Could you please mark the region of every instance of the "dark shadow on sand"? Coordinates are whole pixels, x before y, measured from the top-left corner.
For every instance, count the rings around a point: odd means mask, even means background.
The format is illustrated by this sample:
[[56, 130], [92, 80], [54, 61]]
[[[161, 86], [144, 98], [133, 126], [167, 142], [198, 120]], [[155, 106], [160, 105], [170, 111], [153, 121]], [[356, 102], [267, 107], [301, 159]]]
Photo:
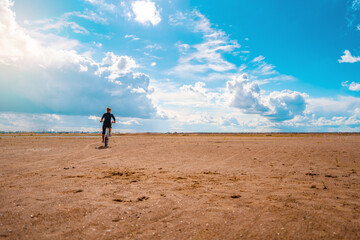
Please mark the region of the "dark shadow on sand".
[[106, 146], [100, 146], [95, 148], [98, 149], [98, 150], [110, 148], [109, 146], [105, 147]]

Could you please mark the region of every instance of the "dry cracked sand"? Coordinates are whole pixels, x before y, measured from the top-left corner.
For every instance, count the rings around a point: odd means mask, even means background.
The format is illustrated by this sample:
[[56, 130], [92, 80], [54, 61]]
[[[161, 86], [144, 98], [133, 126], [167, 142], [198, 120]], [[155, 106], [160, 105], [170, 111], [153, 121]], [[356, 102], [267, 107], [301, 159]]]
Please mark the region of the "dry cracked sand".
[[196, 135], [139, 134], [112, 136], [108, 149], [103, 147], [99, 137], [46, 137], [37, 135], [31, 136], [0, 136], [0, 238], [5, 239], [360, 239], [360, 134], [322, 134]]

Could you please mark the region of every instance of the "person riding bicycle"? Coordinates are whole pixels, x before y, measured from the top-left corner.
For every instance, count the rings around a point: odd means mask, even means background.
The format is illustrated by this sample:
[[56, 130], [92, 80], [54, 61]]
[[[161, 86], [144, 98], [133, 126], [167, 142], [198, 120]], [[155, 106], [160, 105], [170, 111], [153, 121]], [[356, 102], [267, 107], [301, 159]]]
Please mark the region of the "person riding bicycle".
[[113, 123], [116, 123], [116, 120], [113, 114], [111, 114], [111, 108], [107, 107], [107, 112], [103, 114], [102, 118], [101, 118], [100, 122], [103, 122], [102, 131], [102, 142], [104, 142], [104, 139], [106, 128], [109, 128], [109, 135], [111, 135], [111, 124], [112, 126], [111, 117], [114, 120]]

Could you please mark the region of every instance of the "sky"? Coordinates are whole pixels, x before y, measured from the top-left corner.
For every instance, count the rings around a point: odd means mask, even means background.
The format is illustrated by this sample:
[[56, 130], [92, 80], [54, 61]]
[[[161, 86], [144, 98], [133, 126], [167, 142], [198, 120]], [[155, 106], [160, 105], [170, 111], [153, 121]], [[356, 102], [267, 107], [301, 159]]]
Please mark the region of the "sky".
[[0, 131], [101, 131], [100, 118], [109, 106], [118, 121], [114, 126], [114, 132], [360, 132], [360, 0], [306, 0], [298, 1], [276, 0], [96, 0], [0, 0]]

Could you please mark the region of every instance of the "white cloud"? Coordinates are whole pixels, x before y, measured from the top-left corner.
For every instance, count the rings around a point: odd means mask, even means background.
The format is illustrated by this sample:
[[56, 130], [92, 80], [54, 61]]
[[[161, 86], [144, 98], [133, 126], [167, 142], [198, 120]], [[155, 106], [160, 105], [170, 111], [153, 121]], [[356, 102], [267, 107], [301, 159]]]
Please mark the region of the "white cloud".
[[254, 114], [259, 114], [274, 121], [282, 121], [292, 119], [297, 115], [301, 115], [304, 113], [306, 106], [305, 98], [309, 97], [306, 94], [288, 90], [278, 91], [274, 91], [267, 95], [262, 91], [257, 83], [249, 80], [247, 74], [243, 74], [238, 76], [227, 82], [227, 96], [230, 102], [230, 106], [241, 109], [247, 113]]
[[[0, 131], [28, 131], [41, 132], [45, 131], [58, 132], [101, 132], [102, 123], [100, 123], [100, 117], [93, 115], [89, 116], [69, 115], [45, 114], [14, 113], [0, 112]], [[149, 126], [142, 127], [144, 119], [132, 118], [121, 118], [114, 114], [117, 119], [117, 123], [113, 125], [113, 132], [137, 132], [133, 127], [135, 127], [140, 132], [144, 132]]]
[[[212, 89], [206, 88], [206, 83], [199, 81], [192, 85], [178, 85], [170, 82], [166, 84], [155, 83], [152, 87], [154, 91], [150, 97], [158, 107], [160, 113], [162, 112], [171, 119], [175, 119], [184, 125], [193, 124], [208, 124], [214, 126], [223, 126], [225, 130], [239, 131], [239, 129], [252, 129], [252, 131], [262, 129], [271, 129], [277, 124], [287, 120], [292, 119], [296, 116], [303, 115], [306, 107], [305, 99], [308, 95], [288, 90], [267, 93], [261, 90], [258, 84], [248, 80], [246, 74], [242, 74], [232, 78], [234, 79], [227, 81], [227, 88]], [[253, 119], [257, 119], [255, 123]]]
[[204, 88], [206, 84], [203, 82], [196, 82], [193, 87], [193, 85], [184, 85], [180, 88], [181, 90], [195, 93], [198, 93], [202, 95], [206, 96], [206, 94], [207, 90]]
[[267, 77], [264, 81], [264, 82], [268, 82], [272, 80], [284, 80], [293, 79], [293, 77], [281, 74], [280, 74], [275, 70], [275, 66], [264, 61], [265, 57], [261, 55], [255, 58], [251, 61], [252, 65], [252, 69], [248, 71], [249, 75], [256, 76], [277, 75], [272, 77]]
[[177, 43], [175, 45], [179, 50], [180, 52], [184, 54], [186, 50], [187, 51], [189, 48], [190, 50], [190, 46], [189, 44]]
[[344, 82], [343, 81], [342, 86], [343, 86], [348, 88], [349, 90], [354, 91], [360, 91], [360, 83], [352, 82], [349, 84], [348, 85], [348, 81]]
[[101, 118], [97, 116], [92, 115], [88, 117], [88, 119], [96, 121], [100, 121], [101, 119]]
[[7, 64], [24, 58], [26, 54], [38, 55], [38, 51], [40, 48], [40, 44], [35, 40], [30, 37], [26, 34], [20, 29], [15, 21], [15, 15], [10, 9], [13, 3], [9, 1], [2, 0], [0, 3], [0, 21], [1, 25], [0, 30], [0, 63]]
[[269, 119], [277, 121], [281, 121], [291, 119], [295, 116], [304, 114], [305, 109], [307, 104], [306, 102], [307, 94], [289, 90], [282, 90], [281, 92], [277, 91], [271, 92], [268, 97], [269, 104], [270, 108], [270, 112], [263, 115], [269, 118]]
[[355, 12], [356, 11], [360, 9], [360, 0], [353, 0], [352, 4], [352, 8]]
[[157, 65], [157, 63], [156, 62], [152, 62], [151, 65], [153, 67]]
[[226, 34], [220, 30], [212, 28], [209, 20], [203, 15], [195, 10], [189, 14], [178, 14], [179, 18], [177, 19], [178, 23], [173, 20], [177, 26], [181, 22], [185, 21], [190, 27], [192, 31], [202, 33], [204, 41], [200, 44], [196, 44], [191, 46], [187, 44], [177, 43], [176, 45], [181, 53], [182, 54], [179, 59], [178, 64], [173, 71], [178, 74], [200, 73], [204, 73], [208, 71], [224, 72], [235, 69], [235, 65], [227, 61], [222, 55], [224, 53], [230, 53], [235, 49], [241, 47], [236, 41], [230, 40]]
[[[238, 81], [242, 82], [243, 86], [239, 86], [231, 87], [236, 91], [238, 99], [234, 97], [235, 93], [226, 89], [212, 89], [206, 88], [206, 83], [202, 82], [198, 82], [192, 85], [180, 85], [175, 83], [163, 81], [159, 82], [152, 80], [151, 88], [155, 91], [150, 95], [153, 101], [158, 107], [158, 113], [168, 117], [168, 122], [172, 122], [171, 130], [184, 131], [233, 131], [237, 132], [246, 131], [251, 131], [255, 132], [268, 131], [274, 132], [281, 131], [359, 131], [360, 115], [360, 99], [352, 97], [339, 97], [335, 99], [326, 98], [322, 99], [309, 98], [306, 94], [288, 90], [280, 91], [266, 92], [260, 89], [259, 85], [246, 79], [245, 76], [238, 76]], [[248, 97], [241, 99], [238, 95], [248, 95]], [[245, 102], [233, 102], [236, 99]]]
[[100, 75], [100, 76], [104, 73], [108, 73], [110, 74], [106, 77], [109, 78], [107, 79], [114, 80], [132, 71], [132, 69], [137, 67], [137, 65], [134, 59], [128, 56], [118, 56], [111, 52], [107, 52], [109, 53], [106, 53], [106, 57], [103, 58], [101, 63], [96, 74]]
[[103, 46], [103, 44], [99, 42], [93, 42], [95, 46], [99, 48]]
[[150, 44], [145, 47], [147, 49], [153, 49], [158, 50], [162, 48], [160, 45], [155, 43], [156, 44]]
[[[2, 85], [0, 89], [0, 111], [49, 112], [54, 112], [79, 115], [84, 114], [88, 115], [98, 111], [108, 105], [112, 105], [113, 109], [124, 116], [147, 118], [156, 114], [156, 110], [151, 101], [147, 96], [150, 92], [149, 85], [150, 77], [144, 74], [132, 71], [138, 66], [131, 56], [118, 56], [111, 52], [107, 53], [102, 62], [97, 62], [86, 53], [81, 54], [65, 45], [72, 40], [65, 39], [63, 44], [54, 44], [49, 41], [40, 41], [28, 35], [26, 30], [20, 27], [15, 20], [15, 14], [10, 10], [11, 3], [7, 0], [0, 0], [0, 77]], [[32, 33], [39, 38], [46, 39], [54, 38], [53, 35], [38, 34]], [[145, 92], [132, 93], [131, 89], [142, 88]], [[3, 103], [14, 102], [13, 107]]]
[[165, 81], [159, 82], [152, 80], [151, 85], [153, 92], [150, 97], [157, 106], [159, 115], [172, 121], [177, 122], [178, 128], [180, 125], [209, 123], [212, 118], [211, 125], [217, 124], [223, 116], [227, 115], [228, 109], [224, 109], [224, 106], [215, 103], [216, 96], [221, 95], [215, 92], [211, 92], [205, 88], [205, 83], [199, 82], [193, 85], [180, 85]]
[[149, 0], [138, 0], [140, 1], [136, 1], [132, 2], [131, 7], [132, 5], [132, 10], [135, 16], [135, 21], [139, 22], [140, 23], [146, 25], [150, 23], [154, 26], [158, 25], [161, 21], [160, 12], [156, 7], [155, 3]]
[[109, 40], [113, 38], [114, 34], [115, 33], [111, 33], [107, 35], [106, 34], [102, 34], [94, 32], [93, 34], [98, 37], [102, 39], [106, 39]]
[[321, 117], [330, 118], [334, 116], [345, 116], [349, 117], [354, 113], [356, 109], [360, 109], [360, 98], [353, 97], [349, 96], [340, 96], [333, 98], [308, 98], [308, 105], [306, 110], [306, 114], [316, 114], [317, 117]]
[[352, 56], [349, 50], [345, 50], [343, 56], [340, 57], [342, 58], [338, 60], [340, 64], [341, 63], [351, 63], [360, 62], [360, 56], [358, 57], [356, 57]]
[[257, 57], [252, 60], [252, 62], [260, 62], [264, 60], [265, 58], [265, 57], [261, 55]]
[[231, 118], [223, 118], [223, 120], [222, 125], [227, 126], [236, 126], [240, 125], [239, 121], [234, 117], [229, 117]]
[[260, 113], [269, 111], [269, 108], [267, 106], [266, 99], [262, 98], [258, 84], [254, 82], [249, 81], [247, 74], [243, 74], [240, 76], [236, 76], [231, 80], [227, 82], [227, 89], [231, 98], [230, 99], [230, 106], [245, 110], [248, 113]]
[[292, 131], [323, 132], [358, 132], [360, 129], [358, 126], [360, 123], [360, 118], [359, 114], [355, 114], [349, 117], [341, 116], [335, 116], [327, 118], [323, 117], [316, 118], [313, 116], [296, 116], [294, 119], [282, 122], [279, 126], [280, 129], [289, 131], [289, 129]]
[[125, 121], [120, 121], [116, 122], [119, 124], [126, 125], [142, 125], [139, 123], [140, 122], [134, 119], [131, 120]]
[[6, 113], [0, 112], [0, 129], [3, 131], [50, 131], [53, 125], [61, 123], [63, 121], [63, 117], [56, 114], [32, 114], [10, 113]]
[[67, 28], [69, 28], [75, 33], [88, 35], [89, 31], [75, 22], [71, 21], [69, 21], [66, 19], [61, 18], [58, 18], [54, 19], [48, 19], [35, 21], [30, 24], [37, 26], [34, 30], [38, 31], [40, 30], [42, 31], [55, 30], [59, 32]]
[[[155, 82], [152, 80], [154, 92], [151, 97], [158, 107], [159, 112], [170, 118], [166, 121], [171, 123], [171, 130], [193, 132], [191, 131], [200, 132], [232, 132], [253, 131], [257, 132], [266, 131], [274, 131], [275, 124], [264, 117], [257, 115], [246, 114], [235, 108], [230, 107], [226, 103], [221, 89], [218, 90], [205, 88], [205, 82], [198, 82], [193, 85], [187, 85], [179, 86], [173, 83]], [[163, 103], [162, 99], [167, 99]]]
[[69, 28], [75, 33], [84, 34], [88, 35], [89, 31], [71, 19], [74, 17], [79, 17], [97, 23], [107, 24], [107, 20], [96, 13], [95, 12], [86, 10], [85, 12], [74, 11], [65, 13], [59, 17], [40, 20], [32, 21], [26, 20], [26, 25], [29, 25], [29, 27], [33, 27], [33, 30], [38, 31], [42, 31], [55, 30], [59, 32], [65, 29]]
[[211, 104], [208, 100], [213, 93], [208, 94], [208, 90], [204, 88], [205, 83], [199, 82], [192, 85], [175, 85], [177, 86], [171, 84], [167, 86], [166, 84], [162, 84], [158, 87], [154, 87], [154, 94], [152, 94], [151, 98], [156, 98], [156, 101], [162, 101], [165, 99], [165, 105], [171, 105], [177, 108], [179, 107], [183, 108], [186, 106], [191, 107], [189, 106], [204, 107], [210, 107]]
[[131, 93], [138, 93], [143, 94], [147, 93], [147, 91], [140, 87], [136, 88], [133, 88], [131, 91]]
[[81, 12], [77, 11], [69, 12], [62, 15], [62, 18], [68, 19], [69, 17], [74, 16], [81, 18], [97, 23], [107, 24], [107, 19], [103, 17], [92, 11], [86, 10], [85, 12]]
[[[180, 53], [178, 63], [169, 74], [175, 74], [185, 79], [192, 79], [196, 81], [201, 80], [209, 81], [222, 79], [223, 80], [228, 79], [230, 74], [242, 73], [246, 73], [253, 79], [261, 80], [263, 84], [272, 81], [294, 80], [295, 78], [291, 76], [281, 74], [275, 70], [275, 66], [264, 61], [265, 57], [261, 55], [255, 58], [251, 61], [247, 61], [249, 50], [238, 51], [237, 49], [242, 47], [234, 40], [230, 39], [228, 35], [221, 30], [215, 28], [206, 17], [196, 10], [189, 13], [185, 13], [179, 12], [169, 18], [169, 23], [175, 26], [185, 27], [196, 33], [202, 34], [203, 42], [198, 44], [194, 44], [190, 45], [185, 43], [179, 42], [175, 44]], [[242, 53], [239, 57], [244, 63], [238, 67], [234, 64], [226, 59], [226, 54], [231, 54], [235, 56]]]
[[143, 53], [143, 54], [149, 57], [156, 59], [162, 59], [162, 57], [154, 56], [156, 55], [151, 55], [150, 53], [144, 52]]
[[354, 91], [360, 91], [360, 83], [352, 82], [349, 86], [349, 90]]
[[98, 7], [103, 10], [112, 11], [114, 11], [116, 6], [114, 4], [108, 3], [104, 0], [84, 0], [87, 2]]
[[125, 35], [125, 38], [130, 38], [134, 41], [141, 39], [139, 38], [134, 35]]
[[88, 71], [88, 67], [84, 65], [81, 65], [80, 63], [80, 67], [79, 72], [87, 72]]
[[360, 12], [360, 0], [348, 0], [350, 1], [346, 1], [347, 8], [346, 9], [346, 16], [345, 16], [348, 23], [348, 26], [355, 29], [360, 31], [360, 24], [358, 16], [359, 16]]
[[[271, 64], [269, 64], [265, 62], [255, 62], [258, 64], [256, 68], [250, 72], [252, 73], [250, 74], [257, 75], [272, 75], [277, 74], [279, 73], [275, 70], [275, 66]], [[279, 77], [283, 76], [285, 75], [281, 75]]]
[[169, 18], [169, 23], [173, 26], [178, 26], [183, 25], [185, 20], [187, 20], [188, 16], [182, 12], [180, 11], [179, 11], [174, 15], [170, 15]]

